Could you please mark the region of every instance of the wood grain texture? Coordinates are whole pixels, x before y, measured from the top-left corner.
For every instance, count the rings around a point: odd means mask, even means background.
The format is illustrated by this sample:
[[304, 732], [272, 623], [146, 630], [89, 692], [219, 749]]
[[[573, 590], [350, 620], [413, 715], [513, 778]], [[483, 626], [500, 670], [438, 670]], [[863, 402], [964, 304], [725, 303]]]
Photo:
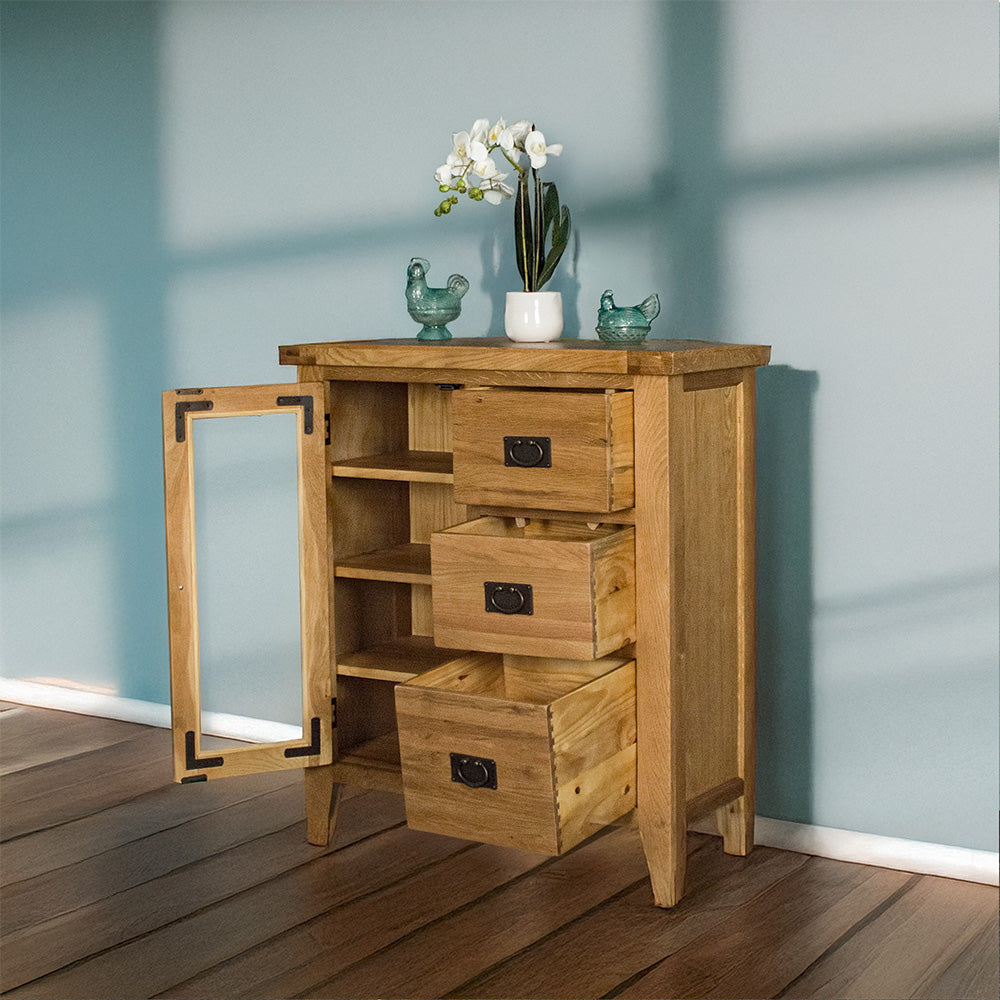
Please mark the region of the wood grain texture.
[[656, 901], [661, 906], [674, 906], [683, 893], [685, 876], [686, 788], [681, 706], [681, 681], [685, 638], [683, 518], [686, 484], [683, 472], [684, 443], [679, 379], [641, 378], [635, 383], [636, 588], [641, 597], [637, 604], [636, 628], [637, 760], [637, 816]]
[[[532, 522], [523, 528], [502, 519], [482, 518], [435, 534], [431, 542], [436, 641], [447, 646], [520, 654], [593, 660], [609, 654], [631, 641], [635, 633], [634, 529], [603, 526], [591, 531], [586, 525], [555, 522]], [[486, 610], [484, 585], [489, 582], [526, 584], [532, 587], [533, 614], [502, 614]]]
[[[212, 779], [255, 772], [327, 764], [333, 759], [332, 732], [329, 605], [326, 586], [329, 578], [326, 480], [327, 461], [322, 418], [326, 397], [325, 387], [319, 383], [202, 389], [196, 393], [167, 391], [162, 396], [168, 603], [175, 779], [198, 777]], [[226, 749], [206, 756], [201, 749], [200, 663], [198, 620], [194, 477], [194, 421], [289, 413], [289, 407], [279, 401], [309, 396], [314, 425], [307, 429], [304, 405], [291, 406], [297, 421], [299, 577], [304, 740]], [[311, 740], [311, 719], [319, 719], [319, 746], [316, 753], [287, 755], [285, 751], [307, 748]], [[194, 763], [188, 760], [187, 733], [194, 734]], [[177, 407], [191, 401], [204, 408], [185, 412]], [[200, 762], [210, 756], [222, 764], [207, 766]]]
[[361, 478], [449, 484], [453, 481], [452, 466], [452, 457], [450, 452], [408, 450], [348, 459], [332, 465], [332, 475], [349, 478]]
[[[638, 830], [611, 827], [554, 860], [508, 848], [471, 844], [405, 829], [401, 796], [347, 789], [343, 794], [334, 844], [311, 848], [302, 838], [301, 774], [278, 772], [223, 782], [181, 786], [170, 782], [170, 744], [161, 739], [160, 777], [142, 788], [120, 767], [104, 771], [90, 815], [78, 815], [85, 802], [67, 797], [65, 817], [51, 810], [39, 829], [24, 828], [4, 845], [0, 916], [3, 984], [11, 997], [165, 998], [244, 997], [489, 997], [710, 996], [913, 997], [991, 1000], [998, 995], [997, 888], [908, 875], [762, 848], [743, 858], [724, 854], [719, 839], [691, 833], [687, 840], [687, 890], [682, 905], [669, 910], [654, 907]], [[18, 802], [52, 798], [56, 806], [79, 762], [118, 743], [16, 772]], [[35, 726], [29, 739], [44, 747], [45, 727]], [[145, 732], [129, 743], [150, 745], [155, 732]], [[24, 709], [41, 712], [55, 728], [64, 714]]]
[[[614, 392], [596, 393], [487, 389], [465, 389], [454, 392], [455, 446], [455, 495], [465, 503], [536, 507], [559, 510], [607, 512], [631, 507], [634, 499], [631, 393]], [[504, 442], [505, 437], [544, 437], [550, 441], [549, 465], [523, 468], [507, 464]]]
[[[13, 705], [0, 714], [0, 734], [4, 747], [4, 755], [0, 770], [5, 779], [0, 785], [0, 801], [6, 802], [18, 796], [21, 783], [16, 777], [19, 772], [78, 755], [88, 755], [96, 751], [129, 742], [148, 733], [143, 727], [129, 723]], [[59, 719], [58, 728], [53, 725], [53, 719]], [[37, 739], [40, 734], [44, 734], [45, 740]], [[31, 787], [30, 778], [26, 786]]]
[[[558, 688], [543, 659], [530, 665], [520, 656], [509, 679], [503, 659], [485, 654], [472, 654], [396, 688], [396, 704], [408, 822], [418, 828], [551, 854], [562, 853], [596, 830], [589, 821], [595, 813], [613, 820], [634, 807], [634, 757], [635, 725], [634, 664], [612, 659], [596, 664], [581, 677], [560, 669], [561, 684]], [[497, 786], [472, 788], [453, 780], [450, 757], [453, 752], [495, 761]]]
[[598, 340], [563, 340], [542, 344], [514, 344], [505, 338], [456, 338], [428, 349], [426, 344], [415, 340], [346, 341], [282, 346], [278, 352], [282, 364], [331, 366], [336, 367], [525, 371], [534, 372], [625, 373], [667, 375], [713, 369], [766, 364], [770, 356], [770, 348], [765, 346], [721, 344], [703, 341], [663, 340], [648, 339], [640, 344], [627, 346], [607, 344]]

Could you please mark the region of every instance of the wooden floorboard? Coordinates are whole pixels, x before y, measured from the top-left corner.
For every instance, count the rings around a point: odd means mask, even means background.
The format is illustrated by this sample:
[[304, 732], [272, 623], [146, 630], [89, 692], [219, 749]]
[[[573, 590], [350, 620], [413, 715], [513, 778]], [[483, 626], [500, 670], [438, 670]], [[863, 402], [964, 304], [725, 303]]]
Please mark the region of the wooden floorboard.
[[335, 841], [329, 848], [306, 843], [301, 774], [292, 771], [181, 786], [171, 782], [170, 736], [162, 730], [3, 703], [0, 714], [0, 989], [6, 997], [56, 998], [427, 997], [598, 997], [991, 998], [998, 996], [998, 889], [758, 847], [748, 858], [726, 856], [717, 837], [690, 834], [686, 896], [676, 908], [654, 907], [638, 835], [633, 828], [608, 828], [559, 859], [408, 830], [400, 795], [349, 788], [342, 803]]

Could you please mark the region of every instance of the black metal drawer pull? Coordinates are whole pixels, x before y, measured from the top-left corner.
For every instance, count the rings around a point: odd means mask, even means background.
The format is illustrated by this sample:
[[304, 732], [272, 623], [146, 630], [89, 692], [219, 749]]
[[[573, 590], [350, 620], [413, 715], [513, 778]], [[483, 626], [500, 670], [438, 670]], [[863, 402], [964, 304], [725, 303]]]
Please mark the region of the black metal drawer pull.
[[536, 437], [506, 436], [504, 440], [504, 446], [505, 466], [510, 467], [535, 468], [551, 468], [551, 441], [549, 437]]
[[460, 783], [472, 788], [497, 788], [496, 762], [494, 760], [455, 753], [450, 753], [452, 781]]
[[501, 582], [484, 582], [485, 598], [485, 611], [491, 613], [533, 615], [533, 598], [531, 585]]

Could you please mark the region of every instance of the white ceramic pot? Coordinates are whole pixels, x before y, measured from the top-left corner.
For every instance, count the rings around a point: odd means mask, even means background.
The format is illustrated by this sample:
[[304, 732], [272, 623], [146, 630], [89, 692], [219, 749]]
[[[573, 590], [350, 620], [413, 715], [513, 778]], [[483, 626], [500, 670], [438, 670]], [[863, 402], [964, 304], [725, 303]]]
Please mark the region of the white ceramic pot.
[[516, 342], [545, 342], [559, 339], [563, 329], [563, 321], [561, 292], [521, 292], [507, 292], [505, 315], [505, 331], [508, 338]]

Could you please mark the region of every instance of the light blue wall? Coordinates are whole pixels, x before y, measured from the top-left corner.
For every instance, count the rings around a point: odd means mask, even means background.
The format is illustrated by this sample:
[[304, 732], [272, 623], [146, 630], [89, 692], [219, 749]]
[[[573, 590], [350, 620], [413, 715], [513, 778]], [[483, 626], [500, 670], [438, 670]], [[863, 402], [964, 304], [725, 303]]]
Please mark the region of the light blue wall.
[[[664, 306], [655, 334], [774, 344], [774, 365], [761, 373], [759, 391], [759, 812], [775, 817], [969, 847], [997, 850], [997, 7], [993, 2], [386, 3], [366, 2], [2, 3], [2, 465], [3, 676], [86, 687], [159, 703], [168, 700], [158, 394], [164, 387], [287, 380], [275, 357], [278, 343], [414, 334], [402, 297], [406, 261], [424, 255], [439, 278], [458, 269], [473, 281], [456, 334], [496, 333], [503, 292], [515, 285], [508, 209], [463, 203], [445, 220], [433, 219], [434, 175], [453, 132], [481, 116], [531, 117], [566, 152], [547, 169], [575, 214], [576, 239], [554, 287], [564, 291], [568, 334], [588, 337], [603, 288], [635, 302], [656, 289]], [[260, 675], [246, 680], [266, 715], [276, 696]]]

